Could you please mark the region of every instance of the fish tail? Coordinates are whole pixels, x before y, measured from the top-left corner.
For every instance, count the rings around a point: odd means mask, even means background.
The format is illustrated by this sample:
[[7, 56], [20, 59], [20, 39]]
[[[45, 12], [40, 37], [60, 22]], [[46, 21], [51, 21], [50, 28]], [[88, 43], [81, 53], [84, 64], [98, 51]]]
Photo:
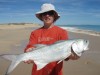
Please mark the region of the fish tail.
[[6, 54], [4, 54], [0, 55], [0, 57], [1, 57], [8, 60], [12, 61], [11, 64], [11, 66], [10, 64], [6, 71], [5, 75], [9, 75], [9, 73], [13, 71], [13, 69], [19, 64], [18, 60], [16, 63], [16, 58], [18, 55]]
[[15, 59], [16, 59], [16, 58], [18, 54], [14, 55], [15, 54], [4, 54], [0, 55], [0, 57], [1, 57], [7, 60], [12, 61]]

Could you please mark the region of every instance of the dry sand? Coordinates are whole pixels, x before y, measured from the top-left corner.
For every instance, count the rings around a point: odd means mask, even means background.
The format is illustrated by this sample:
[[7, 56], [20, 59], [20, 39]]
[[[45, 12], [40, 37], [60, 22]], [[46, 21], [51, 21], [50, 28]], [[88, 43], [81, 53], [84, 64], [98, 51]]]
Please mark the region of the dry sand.
[[[90, 51], [85, 52], [81, 57], [80, 59], [74, 61], [70, 60], [66, 62], [64, 62], [63, 74], [66, 75], [100, 75], [100, 36], [96, 36], [85, 34], [79, 33], [75, 33], [69, 32], [69, 38], [73, 39], [77, 38], [81, 38], [86, 39], [90, 41], [89, 50]], [[23, 52], [23, 50], [25, 47], [27, 43], [29, 38], [30, 32], [38, 27], [38, 25], [4, 25], [6, 26], [0, 25], [0, 54], [18, 54]], [[32, 64], [26, 64], [22, 62], [22, 63], [17, 66], [17, 68], [9, 75], [31, 75], [31, 72]], [[4, 59], [0, 57], [0, 75], [4, 75], [7, 69], [7, 68], [11, 62]]]

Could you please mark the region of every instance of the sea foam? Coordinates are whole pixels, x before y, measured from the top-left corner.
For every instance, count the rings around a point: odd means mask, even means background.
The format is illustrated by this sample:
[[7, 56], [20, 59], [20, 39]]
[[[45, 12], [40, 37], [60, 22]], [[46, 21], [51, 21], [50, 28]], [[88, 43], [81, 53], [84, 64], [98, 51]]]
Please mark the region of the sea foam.
[[76, 27], [60, 27], [68, 31], [78, 33], [89, 34], [87, 35], [99, 36], [100, 38], [100, 32], [97, 32], [92, 30], [88, 30], [80, 29]]

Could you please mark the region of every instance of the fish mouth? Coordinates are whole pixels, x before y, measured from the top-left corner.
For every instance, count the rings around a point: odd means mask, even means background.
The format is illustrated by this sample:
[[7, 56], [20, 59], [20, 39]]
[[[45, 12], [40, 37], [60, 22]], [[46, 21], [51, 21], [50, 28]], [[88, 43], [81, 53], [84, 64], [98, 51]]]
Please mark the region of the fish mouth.
[[82, 49], [84, 51], [90, 49], [88, 48], [89, 44], [89, 40], [83, 40], [79, 39], [81, 40], [77, 41], [77, 45], [81, 46], [80, 47], [80, 49]]

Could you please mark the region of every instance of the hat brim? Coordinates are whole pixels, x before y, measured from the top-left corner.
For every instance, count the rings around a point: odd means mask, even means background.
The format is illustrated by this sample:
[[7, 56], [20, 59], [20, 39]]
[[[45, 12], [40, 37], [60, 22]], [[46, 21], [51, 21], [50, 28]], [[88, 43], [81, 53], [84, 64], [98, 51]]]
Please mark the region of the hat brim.
[[54, 12], [55, 20], [53, 21], [55, 21], [60, 18], [60, 15], [54, 10], [48, 10], [46, 11], [41, 11], [36, 13], [36, 17], [42, 21], [43, 21], [41, 15], [41, 14], [46, 12], [53, 11]]

